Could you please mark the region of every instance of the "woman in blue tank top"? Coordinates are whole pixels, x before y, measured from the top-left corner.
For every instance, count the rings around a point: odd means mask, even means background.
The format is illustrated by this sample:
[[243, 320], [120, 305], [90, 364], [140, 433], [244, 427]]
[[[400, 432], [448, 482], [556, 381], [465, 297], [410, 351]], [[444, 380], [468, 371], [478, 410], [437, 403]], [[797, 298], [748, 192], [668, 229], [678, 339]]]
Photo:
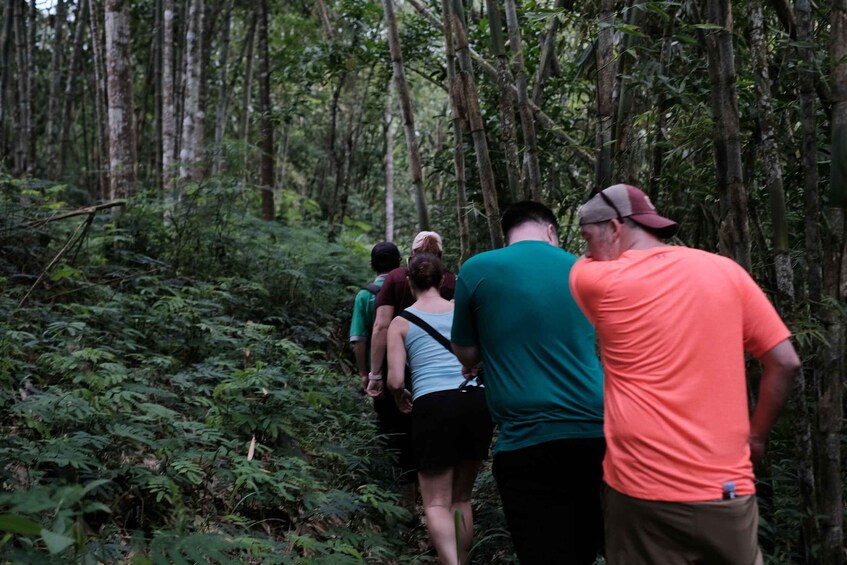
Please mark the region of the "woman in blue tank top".
[[[470, 500], [474, 482], [483, 460], [487, 458], [493, 430], [482, 386], [467, 386], [460, 363], [447, 347], [453, 318], [453, 303], [442, 298], [438, 292], [444, 270], [440, 259], [432, 254], [418, 253], [409, 261], [407, 278], [416, 302], [392, 321], [388, 331], [388, 389], [394, 396], [400, 410], [412, 413], [412, 448], [416, 463], [428, 530], [441, 564], [454, 565], [466, 562], [473, 534], [473, 520]], [[412, 392], [404, 387], [404, 366], [408, 363], [412, 373]], [[447, 344], [443, 344], [421, 326], [421, 322], [445, 338]], [[454, 517], [457, 511], [462, 521], [457, 541]], [[412, 314], [413, 322], [401, 316]]]

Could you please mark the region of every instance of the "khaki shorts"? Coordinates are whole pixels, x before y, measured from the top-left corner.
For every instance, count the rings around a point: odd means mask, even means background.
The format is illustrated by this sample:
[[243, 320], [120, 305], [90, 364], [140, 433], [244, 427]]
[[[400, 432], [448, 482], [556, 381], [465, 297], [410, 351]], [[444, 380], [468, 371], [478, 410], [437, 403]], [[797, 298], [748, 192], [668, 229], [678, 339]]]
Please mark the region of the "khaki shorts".
[[652, 501], [627, 496], [607, 486], [605, 490], [604, 509], [607, 564], [612, 565], [686, 565], [690, 564], [727, 565], [762, 565], [763, 560], [757, 541], [758, 508], [755, 496], [743, 496], [735, 499], [692, 503]]

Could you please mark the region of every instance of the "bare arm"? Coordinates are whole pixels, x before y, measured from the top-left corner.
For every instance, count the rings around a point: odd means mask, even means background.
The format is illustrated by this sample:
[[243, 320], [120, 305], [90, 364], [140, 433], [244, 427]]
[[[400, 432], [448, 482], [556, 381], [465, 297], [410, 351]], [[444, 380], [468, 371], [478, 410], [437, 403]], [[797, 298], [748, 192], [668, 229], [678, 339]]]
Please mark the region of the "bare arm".
[[363, 389], [366, 389], [368, 380], [368, 369], [366, 361], [368, 341], [363, 340], [352, 342], [357, 369]]
[[388, 329], [394, 317], [394, 306], [390, 305], [382, 305], [377, 308], [371, 338], [371, 373], [375, 374], [381, 374], [386, 353]]
[[751, 459], [755, 465], [760, 461], [764, 453], [765, 442], [768, 434], [773, 426], [786, 402], [797, 374], [800, 367], [800, 361], [790, 341], [786, 339], [775, 346], [760, 358], [764, 368], [759, 388], [759, 399], [750, 422], [750, 439]]
[[406, 413], [411, 412], [411, 392], [405, 389], [405, 366], [407, 358], [407, 353], [405, 347], [405, 337], [408, 331], [408, 323], [405, 319], [398, 317], [393, 320], [388, 330], [387, 341], [387, 351], [389, 372], [386, 383], [388, 390], [394, 397], [400, 411]]
[[481, 354], [478, 346], [459, 346], [452, 342], [452, 348], [454, 353], [464, 368], [463, 374], [468, 378], [469, 372], [481, 362]]

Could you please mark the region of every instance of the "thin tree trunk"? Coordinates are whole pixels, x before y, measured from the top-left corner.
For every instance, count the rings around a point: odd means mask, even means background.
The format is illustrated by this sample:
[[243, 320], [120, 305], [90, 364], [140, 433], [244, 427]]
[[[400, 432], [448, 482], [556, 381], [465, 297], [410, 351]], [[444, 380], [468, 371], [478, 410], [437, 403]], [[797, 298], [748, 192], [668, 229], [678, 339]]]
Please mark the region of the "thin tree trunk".
[[394, 78], [399, 98], [401, 111], [403, 117], [406, 142], [409, 155], [409, 165], [411, 180], [412, 194], [417, 213], [419, 230], [429, 230], [429, 218], [423, 188], [423, 179], [421, 158], [415, 130], [415, 125], [410, 93], [406, 80], [403, 65], [401, 48], [395, 13], [394, 14], [393, 0], [382, 0], [388, 33], [388, 41], [391, 55]]
[[615, 69], [613, 57], [614, 39], [614, 0], [600, 0], [599, 26], [597, 46], [595, 54], [597, 74], [597, 113], [596, 138], [597, 158], [595, 172], [595, 191], [599, 191], [612, 184], [613, 150], [613, 97], [615, 81]]
[[47, 130], [48, 134], [47, 145], [47, 164], [49, 175], [57, 179], [61, 168], [59, 156], [61, 139], [60, 138], [61, 100], [60, 93], [62, 82], [62, 60], [64, 52], [64, 33], [67, 23], [64, 0], [57, 0], [54, 18], [54, 37], [51, 67], [50, 91], [48, 103], [48, 111]]
[[194, 173], [197, 166], [196, 139], [195, 133], [196, 121], [200, 112], [200, 73], [201, 57], [200, 46], [202, 33], [201, 24], [204, 0], [188, 0], [190, 3], [186, 25], [185, 62], [183, 77], [183, 89], [184, 95], [182, 133], [182, 144], [180, 154], [180, 178], [196, 180]]
[[480, 187], [483, 197], [491, 245], [495, 249], [502, 247], [504, 242], [500, 221], [500, 211], [485, 131], [479, 104], [478, 91], [474, 79], [463, 9], [461, 0], [454, 0], [450, 14], [455, 43], [456, 54], [461, 70], [458, 74], [458, 79], [463, 96], [470, 131], [474, 144], [480, 180]]
[[246, 66], [242, 100], [242, 125], [240, 135], [243, 145], [243, 179], [245, 183], [248, 178], [248, 167], [250, 152], [249, 141], [249, 137], [251, 114], [251, 105], [253, 74], [254, 52], [254, 41], [257, 24], [257, 15], [254, 13], [249, 26], [247, 34], [247, 43]]
[[155, 12], [153, 46], [154, 68], [154, 140], [153, 171], [154, 183], [158, 189], [162, 190], [162, 164], [163, 142], [163, 0], [155, 0], [154, 8]]
[[214, 136], [215, 152], [213, 167], [213, 174], [218, 175], [222, 172], [225, 159], [225, 154], [223, 146], [226, 124], [226, 115], [229, 99], [227, 89], [227, 77], [233, 3], [233, 0], [227, 0], [221, 46], [221, 52], [219, 82], [218, 95], [215, 119], [215, 132]]
[[499, 96], [499, 106], [501, 137], [503, 147], [508, 186], [508, 202], [517, 201], [520, 188], [520, 166], [518, 160], [517, 137], [514, 108], [515, 102], [511, 87], [514, 81], [506, 55], [499, 4], [498, 0], [486, 0], [488, 11], [488, 17], [491, 34], [492, 50], [497, 60]]
[[275, 215], [273, 186], [274, 188], [274, 147], [271, 99], [270, 94], [270, 68], [268, 38], [268, 5], [267, 0], [260, 0], [259, 5], [258, 41], [260, 64], [260, 75], [259, 79], [261, 115], [260, 124], [262, 142], [261, 175], [263, 220], [272, 221]]
[[831, 34], [830, 59], [832, 63], [832, 85], [833, 91], [829, 209], [829, 231], [823, 245], [823, 282], [824, 296], [832, 302], [823, 312], [828, 342], [823, 351], [823, 369], [821, 374], [818, 405], [819, 411], [818, 470], [819, 474], [821, 527], [822, 536], [821, 551], [821, 563], [825, 565], [841, 565], [844, 561], [844, 548], [843, 521], [844, 515], [843, 482], [841, 459], [843, 420], [843, 393], [847, 339], [844, 314], [835, 305], [847, 299], [847, 224], [847, 100], [847, 1], [833, 0], [831, 12]]
[[28, 7], [25, 0], [20, 0], [15, 16], [17, 87], [17, 142], [15, 154], [15, 175], [24, 177], [29, 171], [30, 164], [28, 160], [28, 153], [29, 137], [31, 133], [29, 112], [30, 108], [28, 87], [29, 83], [29, 69], [28, 58], [29, 54], [26, 25], [26, 14]]
[[[768, 190], [771, 202], [776, 284], [779, 298], [778, 303], [785, 314], [792, 318], [796, 317], [796, 304], [794, 298], [793, 273], [790, 260], [789, 237], [786, 215], [781, 164], [776, 140], [777, 132], [770, 98], [771, 84], [768, 67], [769, 63], [761, 0], [752, 0], [749, 6], [749, 17], [751, 28], [752, 61], [757, 77], [757, 96], [759, 103], [759, 118]], [[801, 518], [806, 564], [813, 561], [811, 549], [820, 536], [817, 520], [818, 513], [816, 496], [813, 439], [808, 403], [808, 387], [806, 383], [807, 367], [798, 374], [788, 406], [788, 416], [792, 425], [797, 472], [800, 484]], [[804, 140], [809, 132], [805, 129], [811, 127], [811, 148], [804, 143], [803, 152], [811, 151], [811, 161], [804, 154], [805, 184], [808, 190], [810, 181], [812, 193], [817, 194], [817, 174], [815, 137], [814, 95], [814, 77], [801, 70], [801, 81], [806, 83], [805, 88], [811, 88], [811, 97], [804, 99], [801, 93], [801, 116], [805, 111], [805, 107], [811, 100], [812, 108], [811, 122], [804, 121]], [[798, 18], [802, 20], [804, 36], [808, 38], [808, 3], [805, 7], [805, 16], [799, 13], [803, 8], [801, 0], [798, 4]], [[810, 235], [817, 240], [816, 221], [812, 219], [815, 224], [814, 233]], [[802, 47], [798, 51], [798, 58], [803, 58]], [[819, 248], [814, 252], [819, 255]]]
[[6, 8], [4, 12], [2, 38], [0, 41], [0, 163], [3, 162], [8, 154], [8, 146], [6, 118], [8, 114], [8, 108], [11, 97], [8, 91], [9, 76], [11, 73], [11, 56], [10, 58], [15, 6], [15, 2], [10, 1], [6, 3]]
[[[88, 13], [90, 0], [79, 0], [74, 19], [75, 25], [72, 56], [69, 64], [64, 91], [64, 98], [62, 107], [61, 128], [61, 142], [59, 162], [59, 176], [64, 175], [67, 153], [71, 144], [71, 131], [73, 120], [73, 104], [76, 99], [77, 75], [80, 71], [83, 49], [84, 33], [88, 19]], [[80, 102], [79, 106], [84, 106], [84, 102]]]
[[96, 0], [89, 0], [90, 31], [92, 40], [92, 51], [94, 59], [95, 75], [95, 87], [96, 99], [94, 104], [98, 135], [97, 144], [98, 148], [97, 156], [100, 184], [100, 198], [108, 198], [111, 185], [109, 161], [109, 132], [107, 96], [107, 82], [105, 64], [105, 58], [103, 50], [103, 38], [100, 21], [99, 7]]
[[[617, 82], [617, 113], [614, 119], [614, 148], [612, 169], [616, 171], [616, 179], [633, 184], [639, 184], [638, 158], [633, 155], [638, 151], [636, 146], [638, 135], [631, 116], [639, 114], [637, 104], [643, 99], [638, 94], [637, 85], [627, 78], [631, 73], [632, 66], [637, 62], [635, 52], [638, 40], [638, 35], [628, 33], [623, 36], [619, 60], [619, 70], [615, 73], [619, 78]], [[633, 29], [641, 31], [644, 14], [642, 0], [631, 0], [627, 3], [626, 16], [626, 25]]]
[[[543, 86], [553, 64], [555, 57], [555, 42], [561, 20], [557, 16], [550, 19], [549, 26], [545, 33], [538, 65], [533, 81], [532, 100], [536, 106], [541, 106], [543, 95]], [[573, 0], [556, 0], [555, 9], [568, 9], [572, 8]]]
[[130, 55], [129, 0], [106, 0], [105, 11], [106, 63], [108, 86], [109, 146], [110, 168], [110, 199], [129, 198], [134, 192], [136, 166], [135, 145], [133, 131], [133, 94]]
[[761, 146], [771, 210], [772, 242], [774, 248], [776, 281], [781, 303], [787, 306], [793, 303], [794, 295], [793, 274], [789, 252], [789, 233], [786, 216], [782, 171], [782, 165], [776, 140], [777, 134], [771, 100], [771, 83], [768, 66], [770, 61], [764, 30], [764, 21], [761, 0], [750, 0], [748, 4], [748, 16], [750, 24], [752, 62], [756, 75], [756, 79], [759, 122], [762, 140]]
[[464, 125], [467, 119], [463, 92], [461, 88], [461, 83], [457, 79], [453, 29], [455, 20], [450, 5], [451, 0], [442, 0], [442, 8], [444, 24], [442, 29], [445, 37], [446, 66], [451, 105], [451, 112], [454, 141], [454, 147], [453, 151], [456, 194], [457, 216], [459, 229], [460, 249], [459, 265], [471, 257], [470, 232], [466, 191], [464, 145]]
[[393, 99], [390, 79], [386, 88], [386, 96], [385, 109], [383, 113], [383, 131], [385, 144], [384, 161], [385, 193], [385, 241], [394, 242], [394, 224], [395, 220], [394, 203], [394, 147], [395, 125], [393, 117]]
[[[591, 167], [595, 167], [595, 159], [589, 152], [584, 149], [560, 126], [534, 103], [530, 101], [529, 105], [535, 117], [538, 126], [554, 135], [558, 139], [585, 165]], [[498, 77], [498, 70], [468, 45], [467, 51], [485, 74], [496, 81]], [[420, 0], [405, 0], [411, 5], [426, 19], [438, 28], [443, 30], [443, 23], [423, 5]], [[517, 97], [517, 88], [513, 86], [513, 91]]]
[[27, 28], [28, 38], [27, 60], [28, 70], [26, 74], [27, 103], [27, 122], [26, 127], [28, 131], [26, 152], [27, 156], [28, 169], [29, 173], [36, 173], [36, 137], [37, 131], [35, 127], [35, 100], [33, 86], [36, 80], [37, 24], [37, 0], [31, 0], [28, 13], [28, 24]]
[[720, 189], [721, 207], [720, 248], [722, 253], [732, 258], [749, 272], [751, 266], [748, 209], [748, 196], [743, 180], [743, 171], [741, 155], [741, 137], [739, 124], [734, 50], [732, 41], [733, 23], [730, 0], [707, 0], [707, 23], [719, 26], [720, 30], [707, 32], [705, 36], [710, 75], [712, 82], [712, 104], [715, 123], [715, 143], [717, 170]]
[[520, 30], [515, 3], [515, 0], [505, 0], [505, 12], [509, 35], [509, 42], [515, 68], [515, 77], [520, 114], [524, 145], [524, 161], [528, 174], [528, 182], [524, 181], [524, 185], [528, 185], [531, 198], [538, 202], [544, 202], [539, 163], [535, 129], [535, 123], [527, 90], [527, 79], [524, 61]]
[[162, 183], [166, 201], [173, 201], [175, 197], [174, 193], [175, 187], [174, 182], [177, 175], [177, 165], [176, 142], [177, 131], [176, 120], [176, 101], [174, 47], [175, 38], [174, 27], [174, 0], [163, 0], [163, 34], [162, 57]]

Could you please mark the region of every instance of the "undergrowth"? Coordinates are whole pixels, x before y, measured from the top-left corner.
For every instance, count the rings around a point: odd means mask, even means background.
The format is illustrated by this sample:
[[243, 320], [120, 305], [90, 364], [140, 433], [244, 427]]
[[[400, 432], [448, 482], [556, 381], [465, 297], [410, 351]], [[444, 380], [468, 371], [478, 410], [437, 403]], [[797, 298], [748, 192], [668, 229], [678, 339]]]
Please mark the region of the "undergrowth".
[[249, 210], [254, 204], [236, 187], [218, 183], [189, 187], [181, 203], [166, 211], [154, 198], [138, 197], [117, 217], [108, 210], [48, 222], [56, 213], [74, 208], [64, 187], [38, 187], [5, 179], [0, 232], [0, 402], [3, 441], [0, 445], [0, 562], [299, 563], [389, 562], [404, 554], [410, 517], [391, 482], [390, 462], [376, 437], [371, 412], [343, 362], [345, 318], [354, 289], [368, 278], [366, 246], [353, 239], [330, 245], [318, 230], [259, 221]]

